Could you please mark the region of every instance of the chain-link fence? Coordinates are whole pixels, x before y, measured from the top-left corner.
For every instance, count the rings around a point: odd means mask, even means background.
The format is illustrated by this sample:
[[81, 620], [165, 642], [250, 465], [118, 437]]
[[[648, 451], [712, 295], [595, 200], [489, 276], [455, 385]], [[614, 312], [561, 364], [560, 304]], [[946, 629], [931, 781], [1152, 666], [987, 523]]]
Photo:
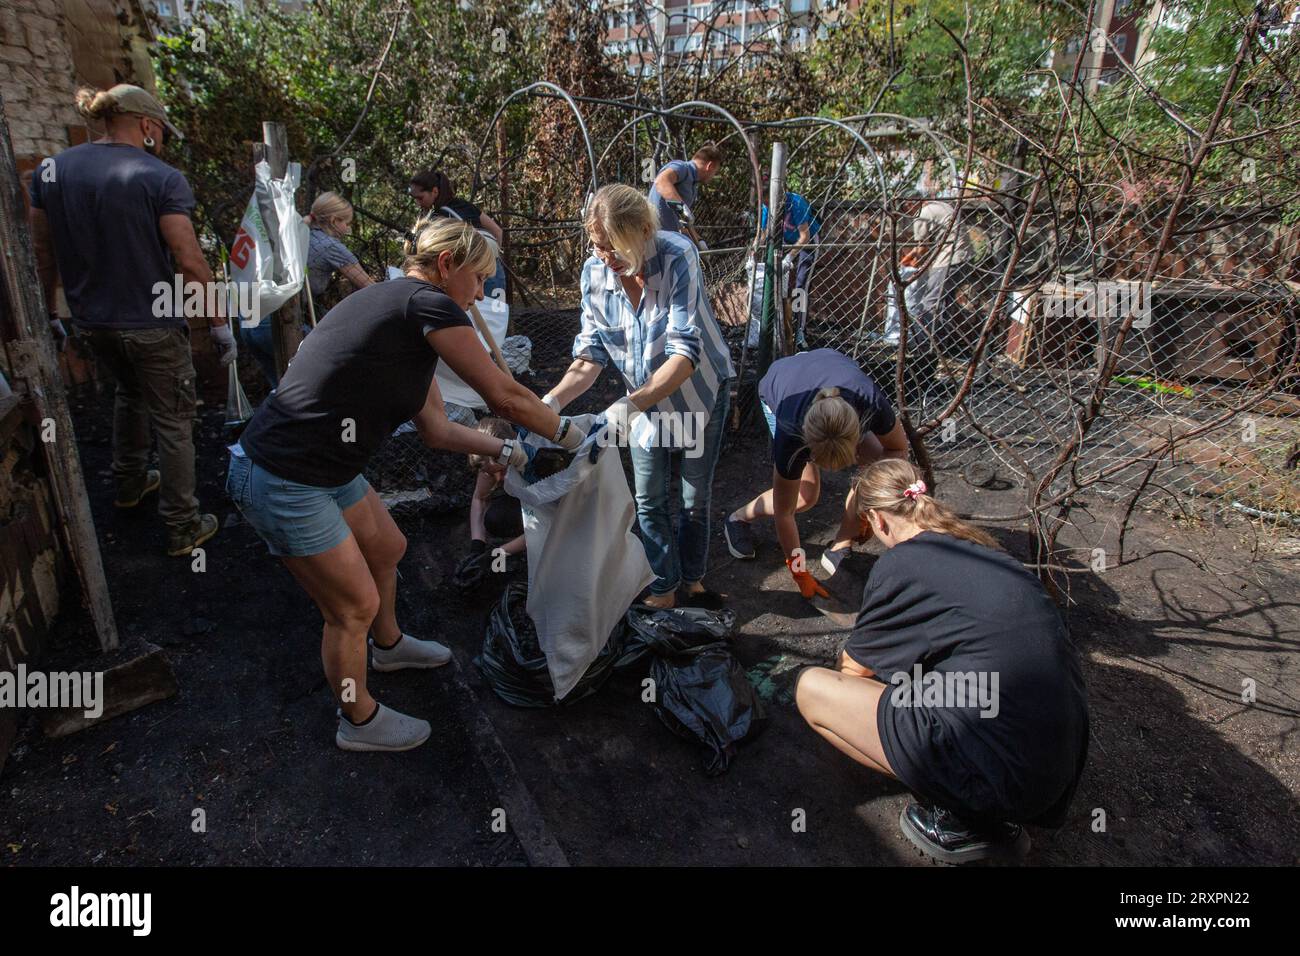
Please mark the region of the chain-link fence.
[[[532, 373], [539, 393], [562, 375], [578, 325], [578, 275], [588, 251], [580, 211], [594, 184], [619, 181], [647, 187], [662, 164], [706, 142], [721, 143], [729, 159], [695, 206], [707, 292], [741, 371], [737, 407], [744, 413], [757, 376], [763, 335], [774, 336], [768, 359], [791, 349], [833, 347], [855, 358], [905, 410], [919, 459], [938, 476], [983, 488], [1020, 489], [1019, 505], [981, 518], [1031, 518], [1040, 534], [1043, 564], [1059, 561], [1066, 550], [1098, 546], [1115, 525], [1096, 525], [1059, 550], [1058, 537], [1093, 494], [1120, 502], [1123, 526], [1136, 508], [1158, 509], [1196, 524], [1243, 515], [1281, 526], [1297, 521], [1296, 461], [1300, 454], [1300, 398], [1297, 394], [1298, 250], [1295, 153], [1277, 149], [1277, 117], [1243, 107], [1225, 133], [1222, 108], [1198, 129], [1185, 123], [1183, 153], [1161, 157], [1104, 125], [1105, 96], [1076, 83], [1055, 126], [1012, 141], [980, 143], [983, 127], [962, 129], [963, 143], [918, 120], [883, 115], [746, 124], [705, 103], [662, 111], [549, 98], [544, 108], [568, 110], [569, 136], [540, 137], [515, 157], [484, 141], [480, 200], [508, 229], [506, 252], [512, 280], [510, 331], [532, 341]], [[784, 249], [768, 327], [759, 322], [767, 261], [758, 222], [762, 176], [777, 141], [786, 149], [783, 189], [808, 203], [813, 240], [781, 265]], [[395, 491], [436, 480], [413, 449], [387, 482]], [[1244, 35], [1236, 67], [1223, 71], [1226, 96], [1239, 89], [1254, 39]], [[502, 111], [501, 123], [533, 123], [538, 106], [524, 97]], [[1230, 153], [1226, 161], [1206, 162], [1216, 147]]]

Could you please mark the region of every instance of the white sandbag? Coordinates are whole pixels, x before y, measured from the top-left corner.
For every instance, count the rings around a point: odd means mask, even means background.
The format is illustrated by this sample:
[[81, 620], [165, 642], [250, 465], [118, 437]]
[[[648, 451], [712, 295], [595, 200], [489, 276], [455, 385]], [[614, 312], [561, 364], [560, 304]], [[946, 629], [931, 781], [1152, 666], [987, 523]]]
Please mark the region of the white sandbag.
[[288, 163], [284, 179], [272, 179], [268, 163], [264, 159], [255, 166], [255, 188], [229, 252], [231, 284], [228, 288], [228, 315], [239, 315], [243, 328], [256, 327], [262, 318], [273, 313], [303, 287], [309, 241], [309, 227], [295, 209], [294, 198], [300, 179], [301, 169], [298, 163]]
[[[590, 458], [597, 436], [590, 434], [568, 468], [530, 486], [513, 468], [506, 472], [505, 491], [521, 501], [528, 558], [529, 589], [526, 609], [535, 627], [558, 700], [568, 694], [593, 662], [637, 595], [655, 578], [640, 541], [634, 533], [635, 507], [616, 445], [599, 449], [595, 463]], [[573, 419], [582, 429], [590, 429], [597, 416], [587, 415]], [[543, 447], [556, 447], [531, 435], [528, 442]]]
[[[439, 361], [435, 376], [444, 401], [483, 411], [487, 410], [487, 403], [455, 373], [445, 361]], [[509, 321], [509, 306], [503, 298], [487, 297], [477, 303], [480, 314], [498, 345], [505, 339]], [[491, 351], [480, 333], [479, 338], [485, 350]]]

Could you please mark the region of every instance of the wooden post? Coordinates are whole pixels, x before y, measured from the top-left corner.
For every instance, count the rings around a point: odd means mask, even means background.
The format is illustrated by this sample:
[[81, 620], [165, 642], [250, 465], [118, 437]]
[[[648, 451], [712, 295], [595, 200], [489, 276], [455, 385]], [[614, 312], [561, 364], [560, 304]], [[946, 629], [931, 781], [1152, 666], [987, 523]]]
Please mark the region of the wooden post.
[[[505, 127], [505, 118], [503, 114], [498, 123], [496, 133], [496, 145], [498, 172], [498, 193], [499, 223], [503, 232], [500, 253], [503, 262], [508, 261], [510, 232], [509, 215], [508, 146]], [[511, 295], [514, 285], [512, 274], [507, 267], [506, 272], [505, 298], [507, 302], [511, 302]], [[514, 320], [513, 314], [510, 319], [510, 326], [513, 326]], [[514, 330], [508, 326], [507, 336]]]
[[[277, 376], [282, 377], [302, 341], [302, 308], [300, 294], [292, 297], [271, 316], [273, 342]], [[272, 179], [284, 179], [288, 163], [287, 133], [284, 124], [266, 120], [263, 124], [263, 140], [261, 156], [268, 162]], [[284, 266], [278, 246], [279, 224], [274, 209], [263, 209], [262, 213], [268, 227], [276, 253], [275, 279], [277, 283], [284, 281]]]
[[[39, 418], [52, 427], [53, 441], [42, 441], [42, 451], [49, 470], [62, 538], [77, 573], [84, 604], [88, 609], [102, 649], [106, 651], [118, 648], [119, 638], [71, 420], [30, 236], [3, 100], [0, 95], [0, 247], [0, 282], [14, 319], [17, 338], [5, 344], [13, 377], [23, 384]], [[42, 175], [39, 167], [32, 175]]]

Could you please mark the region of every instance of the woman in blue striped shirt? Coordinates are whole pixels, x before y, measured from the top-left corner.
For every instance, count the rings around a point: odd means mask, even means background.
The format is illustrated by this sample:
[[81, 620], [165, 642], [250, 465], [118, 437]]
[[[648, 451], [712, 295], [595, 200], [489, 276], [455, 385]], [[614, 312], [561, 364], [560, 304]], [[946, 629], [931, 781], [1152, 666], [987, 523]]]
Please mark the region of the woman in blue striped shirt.
[[[581, 328], [573, 347], [574, 360], [564, 376], [543, 400], [557, 411], [590, 388], [605, 365], [614, 362], [629, 392], [605, 412], [620, 443], [627, 443], [632, 458], [638, 516], [648, 560], [656, 576], [646, 603], [656, 607], [674, 607], [680, 594], [684, 603], [716, 607], [719, 597], [706, 591], [701, 581], [707, 569], [711, 485], [730, 401], [729, 385], [734, 373], [728, 349], [706, 298], [698, 251], [688, 238], [660, 229], [656, 210], [639, 191], [625, 185], [607, 185], [595, 193], [584, 224], [594, 248], [583, 269]], [[673, 527], [669, 497], [673, 459], [680, 458], [681, 486], [677, 527]]]

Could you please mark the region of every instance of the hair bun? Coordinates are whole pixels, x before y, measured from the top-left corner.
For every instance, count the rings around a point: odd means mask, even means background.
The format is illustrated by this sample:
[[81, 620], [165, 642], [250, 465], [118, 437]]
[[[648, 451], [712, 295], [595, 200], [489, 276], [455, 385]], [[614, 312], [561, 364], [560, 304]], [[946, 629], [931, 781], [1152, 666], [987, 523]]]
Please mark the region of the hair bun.
[[75, 107], [80, 114], [89, 119], [99, 119], [111, 112], [116, 104], [114, 97], [107, 91], [85, 86], [77, 90], [74, 101]]

